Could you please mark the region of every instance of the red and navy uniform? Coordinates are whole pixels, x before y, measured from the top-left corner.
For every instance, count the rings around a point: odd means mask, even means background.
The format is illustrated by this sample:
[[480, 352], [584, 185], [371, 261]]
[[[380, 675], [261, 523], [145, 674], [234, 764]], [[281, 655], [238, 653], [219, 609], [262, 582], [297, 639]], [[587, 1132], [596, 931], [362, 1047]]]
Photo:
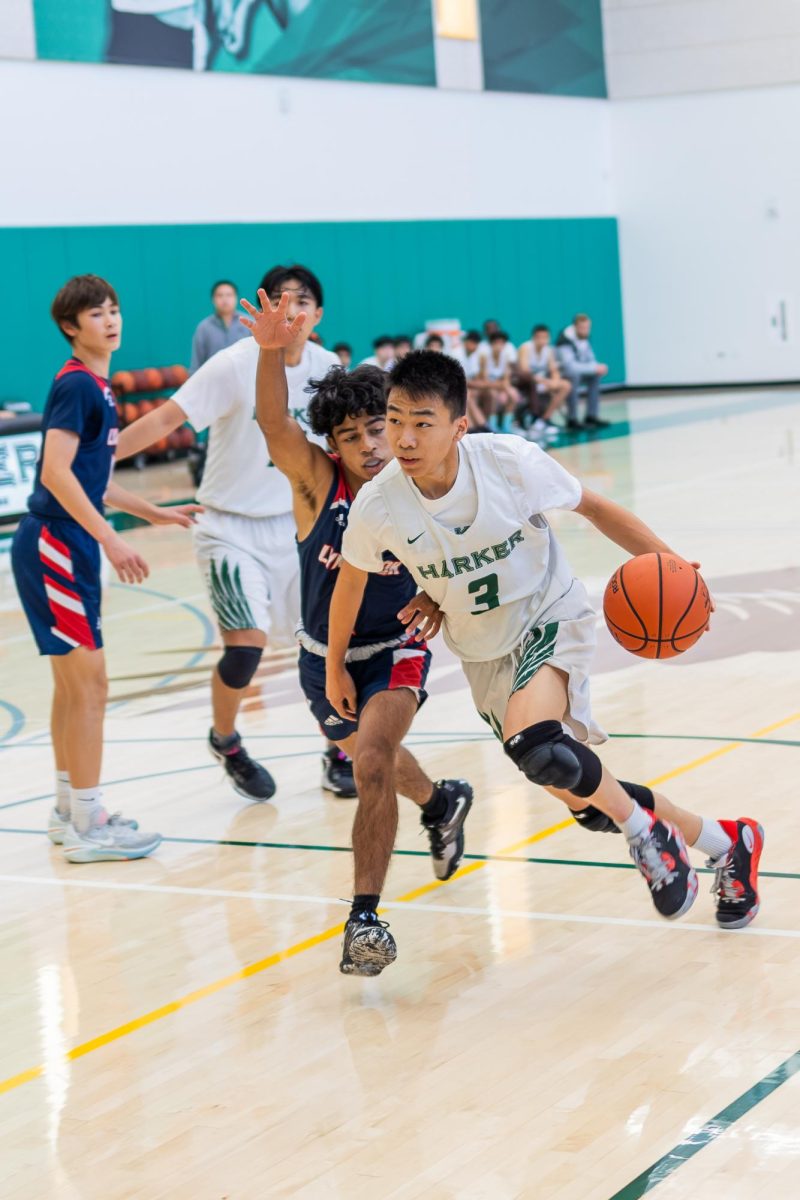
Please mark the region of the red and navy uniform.
[[[310, 648], [313, 642], [322, 650], [327, 647], [329, 610], [342, 556], [341, 549], [353, 496], [348, 486], [340, 459], [331, 455], [335, 473], [329, 492], [313, 527], [305, 539], [299, 541], [302, 632], [299, 666], [301, 685], [313, 713], [331, 740], [343, 740], [356, 730], [357, 723], [344, 720], [331, 707], [325, 696], [325, 657]], [[424, 690], [431, 656], [426, 644], [409, 639], [397, 614], [417, 592], [417, 586], [407, 569], [386, 551], [382, 574], [370, 574], [349, 647], [356, 655], [347, 665], [355, 684], [359, 713], [374, 693], [406, 687], [415, 692], [421, 705], [427, 695]]]
[[[74, 520], [41, 481], [42, 455], [38, 463], [34, 488], [28, 502], [29, 513], [21, 520], [12, 545], [12, 564], [20, 599], [42, 655], [62, 655], [81, 645], [93, 649], [102, 647], [100, 627], [100, 552], [98, 542]], [[102, 514], [104, 497], [110, 479], [118, 435], [118, 423], [115, 402], [108, 381], [90, 371], [79, 359], [72, 357], [58, 373], [50, 390], [42, 421], [42, 446], [49, 429], [63, 429], [79, 435], [78, 449], [71, 468], [94, 507]]]

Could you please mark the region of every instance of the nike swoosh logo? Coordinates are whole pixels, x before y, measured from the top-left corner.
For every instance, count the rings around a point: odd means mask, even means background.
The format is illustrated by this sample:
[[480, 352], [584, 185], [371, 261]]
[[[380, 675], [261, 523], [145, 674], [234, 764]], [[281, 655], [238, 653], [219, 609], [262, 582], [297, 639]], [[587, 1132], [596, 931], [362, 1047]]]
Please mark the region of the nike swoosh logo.
[[424, 531], [413, 538], [407, 538], [408, 544], [412, 544], [418, 540], [423, 536], [425, 531]]

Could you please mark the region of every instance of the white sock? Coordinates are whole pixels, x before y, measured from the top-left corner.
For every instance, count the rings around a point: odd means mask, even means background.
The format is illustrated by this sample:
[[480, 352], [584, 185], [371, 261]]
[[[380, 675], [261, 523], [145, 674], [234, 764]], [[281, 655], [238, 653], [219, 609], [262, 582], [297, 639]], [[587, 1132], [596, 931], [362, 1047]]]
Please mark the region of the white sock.
[[729, 851], [733, 843], [718, 821], [710, 819], [703, 818], [701, 832], [693, 846], [713, 860], [719, 859]]
[[641, 838], [650, 831], [651, 821], [648, 813], [634, 801], [632, 813], [620, 826], [623, 834], [629, 842]]
[[101, 808], [101, 793], [99, 787], [83, 789], [71, 789], [71, 814], [73, 826], [80, 833], [86, 832], [92, 824], [93, 815]]
[[69, 818], [71, 807], [71, 792], [68, 772], [57, 770], [55, 776], [55, 805], [59, 815], [63, 818]]

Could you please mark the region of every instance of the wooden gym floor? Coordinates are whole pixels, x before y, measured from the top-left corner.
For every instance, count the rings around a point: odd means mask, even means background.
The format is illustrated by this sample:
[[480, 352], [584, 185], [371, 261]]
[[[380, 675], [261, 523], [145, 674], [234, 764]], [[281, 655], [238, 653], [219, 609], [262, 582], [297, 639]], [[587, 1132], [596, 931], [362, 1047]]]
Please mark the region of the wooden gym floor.
[[[723, 934], [715, 926], [707, 872], [693, 911], [674, 925], [659, 920], [619, 838], [585, 833], [546, 794], [523, 783], [472, 710], [458, 664], [437, 644], [428, 702], [408, 741], [433, 777], [467, 774], [476, 788], [463, 869], [448, 885], [435, 884], [411, 804], [404, 801], [385, 909], [399, 944], [399, 961], [376, 980], [345, 979], [338, 972], [340, 929], [351, 889], [349, 839], [354, 804], [329, 798], [319, 788], [319, 739], [299, 693], [291, 654], [268, 657], [240, 721], [248, 746], [271, 765], [280, 787], [274, 804], [250, 806], [234, 794], [205, 750], [215, 633], [186, 535], [167, 529], [131, 533], [153, 568], [146, 589], [111, 586], [106, 596], [106, 639], [113, 700], [107, 723], [106, 802], [166, 835], [153, 859], [129, 864], [68, 865], [43, 834], [53, 786], [47, 739], [48, 667], [35, 656], [0, 552], [0, 969], [0, 1192], [5, 1200], [255, 1200], [273, 1197], [356, 1200], [626, 1200], [795, 1198], [800, 1188], [800, 818], [796, 804], [800, 739], [799, 398], [795, 391], [777, 390], [608, 401], [618, 424], [609, 434], [556, 452], [588, 485], [636, 508], [681, 554], [700, 560], [719, 605], [712, 632], [682, 662], [644, 663], [622, 653], [601, 627], [594, 690], [595, 714], [612, 735], [602, 756], [623, 777], [647, 781], [705, 815], [758, 817], [766, 830], [761, 916], [748, 931]], [[623, 555], [573, 515], [556, 514], [554, 524], [595, 597]], [[138, 483], [162, 486], [150, 472]]]

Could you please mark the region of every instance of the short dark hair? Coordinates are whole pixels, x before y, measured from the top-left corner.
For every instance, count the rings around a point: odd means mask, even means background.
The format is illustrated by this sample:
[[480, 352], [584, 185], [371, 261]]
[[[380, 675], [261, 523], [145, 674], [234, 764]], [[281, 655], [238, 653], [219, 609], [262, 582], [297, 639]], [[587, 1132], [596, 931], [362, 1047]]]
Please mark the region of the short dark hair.
[[444, 345], [444, 339], [438, 334], [432, 333], [427, 336], [425, 343], [425, 348], [429, 350], [434, 343], [438, 343], [443, 349]]
[[306, 391], [312, 395], [307, 411], [308, 421], [313, 432], [318, 435], [332, 436], [334, 429], [343, 423], [347, 417], [380, 416], [386, 413], [386, 373], [378, 367], [363, 363], [350, 372], [343, 366], [332, 366], [322, 379], [310, 380]]
[[550, 329], [548, 325], [541, 323], [535, 325], [532, 330], [532, 334], [535, 335], [541, 332], [551, 333]]
[[373, 340], [373, 349], [377, 350], [382, 347], [388, 345], [394, 346], [396, 340], [392, 337], [387, 335], [383, 335]]
[[238, 297], [239, 292], [237, 285], [230, 280], [226, 279], [220, 279], [213, 284], [210, 294], [212, 298], [220, 287], [225, 286], [232, 288]]
[[104, 279], [91, 273], [73, 277], [58, 291], [51, 305], [51, 316], [70, 345], [73, 339], [63, 329], [63, 323], [69, 323], [77, 327], [77, 317], [83, 312], [102, 305], [109, 298], [114, 306], [119, 304], [116, 290]]
[[277, 265], [266, 272], [259, 286], [265, 290], [270, 297], [276, 293], [282, 291], [286, 283], [291, 279], [296, 279], [310, 291], [316, 300], [318, 307], [323, 307], [323, 291], [322, 286], [317, 276], [307, 268], [297, 263], [289, 266]]
[[393, 340], [395, 345], [401, 344], [405, 343], [412, 344], [412, 340], [411, 337], [405, 334], [401, 334], [395, 336]]
[[482, 342], [482, 334], [478, 331], [473, 329], [468, 331], [464, 335], [464, 340], [469, 341]]
[[341, 351], [349, 352], [352, 356], [352, 346], [345, 342], [336, 342], [332, 348], [332, 352], [337, 354]]
[[394, 388], [401, 390], [412, 399], [418, 400], [432, 396], [438, 398], [445, 404], [454, 420], [466, 415], [467, 383], [465, 374], [459, 363], [450, 356], [428, 350], [416, 350], [401, 359], [389, 373], [388, 378], [389, 395]]
[[498, 341], [502, 341], [506, 342], [509, 341], [509, 336], [504, 330], [496, 330], [489, 335], [488, 341], [491, 343]]

